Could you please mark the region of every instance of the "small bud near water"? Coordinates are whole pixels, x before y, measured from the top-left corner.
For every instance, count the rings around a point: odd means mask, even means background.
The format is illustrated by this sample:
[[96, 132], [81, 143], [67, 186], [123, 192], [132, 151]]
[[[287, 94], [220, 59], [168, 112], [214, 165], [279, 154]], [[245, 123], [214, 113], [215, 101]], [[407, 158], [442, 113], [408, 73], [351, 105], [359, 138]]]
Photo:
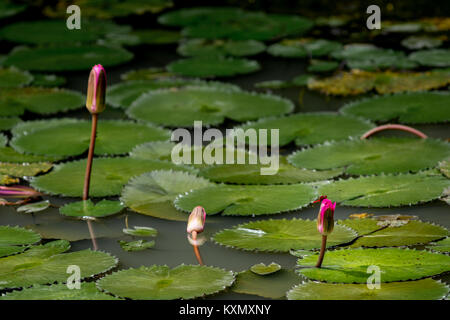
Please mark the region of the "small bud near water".
[[90, 73], [89, 77], [87, 95], [86, 106], [91, 114], [97, 114], [102, 112], [105, 110], [106, 82], [106, 74], [105, 70], [102, 65], [98, 64], [93, 67]]
[[189, 217], [187, 225], [187, 233], [191, 233], [195, 231], [196, 233], [200, 233], [204, 230], [204, 226], [206, 217], [206, 212], [204, 208], [200, 206], [198, 206], [194, 208]]

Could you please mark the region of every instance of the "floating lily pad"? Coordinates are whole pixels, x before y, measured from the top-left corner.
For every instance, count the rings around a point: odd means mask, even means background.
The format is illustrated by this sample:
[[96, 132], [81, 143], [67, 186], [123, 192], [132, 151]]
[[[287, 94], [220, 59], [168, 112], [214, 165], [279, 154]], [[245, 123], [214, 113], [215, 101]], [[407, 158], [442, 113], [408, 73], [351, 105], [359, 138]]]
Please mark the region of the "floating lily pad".
[[448, 233], [447, 229], [436, 225], [419, 221], [410, 221], [403, 225], [398, 227], [388, 227], [363, 236], [352, 243], [351, 247], [383, 247], [404, 246], [422, 244], [426, 243], [446, 237]]
[[373, 121], [385, 122], [396, 119], [401, 123], [408, 123], [412, 124], [423, 123], [433, 123], [450, 121], [450, 109], [447, 107], [450, 103], [450, 94], [447, 92], [418, 92], [414, 93], [407, 93], [391, 95], [378, 96], [353, 102], [344, 106], [340, 111], [345, 114], [357, 116], [369, 119]]
[[[123, 190], [121, 199], [127, 207], [136, 212], [164, 219], [186, 221], [187, 215], [176, 210], [172, 203], [176, 196], [187, 192], [193, 190], [204, 188], [213, 185], [207, 180], [185, 172], [165, 171], [152, 171], [130, 180]], [[190, 212], [196, 205], [189, 209]]]
[[138, 37], [140, 43], [145, 44], [159, 45], [177, 43], [182, 37], [180, 32], [171, 30], [157, 29], [143, 29], [139, 30], [133, 30], [130, 34]]
[[234, 276], [232, 272], [218, 268], [206, 266], [181, 265], [171, 269], [166, 266], [153, 265], [149, 267], [141, 267], [137, 269], [129, 269], [116, 272], [99, 280], [97, 284], [100, 289], [119, 297], [124, 297], [134, 299], [146, 299], [157, 300], [162, 299], [166, 300], [173, 299], [189, 299], [216, 293], [223, 290], [234, 282]]
[[411, 50], [429, 49], [438, 47], [442, 45], [443, 41], [439, 38], [435, 37], [423, 36], [411, 36], [402, 40], [401, 43], [403, 46]]
[[33, 77], [30, 73], [26, 71], [22, 71], [13, 67], [8, 68], [0, 68], [0, 88], [11, 88], [22, 87], [26, 85], [30, 84], [33, 79]]
[[432, 245], [425, 247], [428, 249], [439, 252], [446, 253], [450, 252], [450, 238], [448, 237], [443, 240], [437, 242]]
[[360, 219], [352, 219], [338, 220], [337, 223], [343, 225], [352, 229], [356, 231], [359, 236], [369, 234], [382, 228], [382, 226], [379, 226], [377, 220], [369, 218], [364, 218]]
[[9, 55], [4, 62], [4, 66], [15, 66], [21, 69], [36, 71], [62, 71], [89, 70], [94, 65], [99, 63], [106, 67], [113, 66], [127, 62], [133, 58], [133, 54], [125, 49], [116, 46], [88, 45], [70, 45], [51, 47], [23, 48], [19, 50], [14, 50]]
[[450, 181], [442, 176], [432, 175], [420, 174], [410, 174], [388, 175], [362, 177], [355, 179], [341, 180], [322, 185], [319, 189], [319, 194], [326, 194], [328, 198], [338, 202], [343, 205], [365, 207], [390, 207], [410, 205], [426, 202], [439, 198], [442, 194], [444, 189], [450, 186]]
[[7, 136], [2, 133], [0, 133], [0, 146], [4, 147], [7, 144], [8, 140]]
[[293, 288], [287, 294], [288, 300], [441, 300], [448, 294], [449, 290], [448, 286], [441, 282], [431, 279], [422, 279], [424, 280], [388, 283], [381, 285], [379, 289], [369, 289], [367, 284], [333, 284], [308, 281]]
[[17, 211], [20, 212], [30, 213], [33, 214], [37, 212], [43, 211], [50, 207], [51, 203], [47, 200], [43, 200], [45, 201], [36, 202], [24, 205], [21, 206], [17, 208]]
[[21, 119], [18, 117], [0, 117], [0, 131], [5, 131], [9, 130], [20, 122], [21, 122]]
[[194, 190], [184, 195], [179, 195], [174, 201], [176, 208], [189, 213], [194, 207], [199, 205], [205, 208], [206, 213], [210, 215], [216, 214], [222, 212], [223, 215], [232, 215], [249, 216], [267, 214], [273, 214], [303, 208], [317, 198], [316, 190], [311, 186], [304, 184], [294, 184], [290, 185], [247, 186], [233, 185], [220, 185]]
[[210, 82], [194, 79], [189, 80], [185, 79], [170, 79], [142, 80], [130, 80], [116, 84], [108, 88], [107, 95], [107, 102], [114, 107], [127, 108], [142, 94], [157, 89], [173, 89], [190, 85], [200, 86], [215, 87], [232, 90], [238, 90], [237, 86], [231, 84], [211, 81]]
[[325, 56], [329, 54], [334, 51], [339, 50], [342, 46], [339, 42], [322, 39], [313, 39], [305, 38], [303, 39], [286, 39], [279, 42], [270, 46], [267, 51], [271, 55], [284, 57], [291, 58], [307, 58]]
[[15, 177], [21, 177], [34, 176], [40, 173], [44, 173], [48, 171], [52, 168], [52, 164], [48, 162], [26, 163], [0, 163], [0, 174], [4, 174], [9, 175]]
[[272, 262], [272, 263], [266, 266], [264, 263], [260, 263], [252, 266], [250, 269], [250, 271], [256, 274], [261, 275], [267, 275], [272, 274], [276, 272], [281, 270], [281, 266], [279, 264]]
[[50, 285], [35, 285], [29, 288], [25, 288], [21, 290], [17, 290], [7, 293], [0, 297], [0, 300], [119, 300], [117, 298], [99, 291], [96, 287], [95, 282], [80, 282], [80, 289], [69, 289], [66, 284], [63, 283]]
[[33, 74], [33, 80], [32, 85], [39, 87], [58, 87], [64, 85], [66, 82], [66, 78], [62, 77], [63, 76], [58, 76], [54, 74]]
[[22, 163], [51, 162], [60, 160], [63, 157], [49, 156], [40, 156], [28, 154], [22, 154], [10, 147], [0, 147], [0, 162], [18, 163]]
[[12, 1], [7, 0], [5, 1], [1, 1], [0, 4], [0, 19], [8, 17], [13, 16], [23, 11], [27, 8], [27, 4], [20, 4], [12, 2]]
[[368, 277], [373, 273], [367, 273], [368, 266], [374, 265], [379, 267], [381, 271], [381, 282], [386, 282], [414, 280], [437, 275], [450, 270], [450, 256], [423, 251], [394, 248], [383, 248], [379, 249], [345, 249], [332, 251], [328, 251], [325, 256], [321, 268], [315, 268], [317, 261], [317, 255], [310, 255], [298, 260], [297, 265], [303, 267], [297, 271], [310, 279], [322, 281], [341, 283], [362, 283], [366, 284]]
[[450, 178], [450, 160], [448, 160], [440, 162], [439, 166], [439, 170], [448, 178]]
[[[294, 166], [300, 168], [323, 170], [337, 168], [343, 168], [347, 174], [356, 175], [365, 175], [385, 173], [400, 173], [417, 172], [424, 169], [435, 167], [440, 161], [450, 157], [450, 144], [444, 141], [429, 139], [399, 138], [375, 138], [377, 139], [363, 140], [339, 141], [302, 150], [293, 154], [288, 157], [288, 161]], [[427, 157], [422, 157], [425, 153]]]
[[190, 39], [183, 42], [178, 46], [177, 51], [181, 56], [193, 56], [216, 55], [245, 56], [255, 55], [264, 51], [265, 47], [264, 43], [254, 40], [233, 41], [231, 40], [217, 40], [195, 39]]
[[[90, 187], [90, 195], [94, 197], [99, 197], [117, 195], [121, 193], [122, 188], [128, 181], [132, 177], [153, 170], [187, 170], [183, 167], [177, 166], [169, 162], [144, 160], [123, 157], [121, 158], [96, 158], [93, 162], [93, 168]], [[36, 177], [31, 181], [33, 187], [45, 193], [77, 197], [81, 197], [84, 183], [84, 175], [86, 167], [86, 160], [77, 161], [60, 164], [54, 167], [51, 173], [42, 176]]]
[[108, 33], [128, 32], [130, 27], [124, 26], [120, 26], [111, 21], [96, 21], [83, 19], [82, 24], [82, 28], [77, 30], [69, 30], [66, 24], [66, 20], [50, 20], [24, 21], [13, 23], [6, 26], [0, 30], [0, 37], [12, 42], [32, 44], [69, 44], [79, 42], [92, 42], [104, 37]]
[[66, 204], [59, 209], [60, 213], [66, 216], [82, 218], [98, 218], [105, 217], [116, 214], [123, 210], [124, 206], [118, 201], [108, 200], [104, 199], [99, 202], [95, 204], [90, 200], [73, 202]]
[[78, 92], [72, 90], [51, 88], [27, 87], [29, 88], [19, 88], [5, 89], [0, 91], [0, 116], [18, 116], [23, 114], [26, 110], [34, 113], [46, 115], [77, 109], [81, 107], [85, 104], [85, 97]]
[[228, 77], [241, 74], [245, 74], [255, 72], [261, 69], [259, 64], [256, 60], [252, 60], [240, 58], [229, 58], [221, 56], [198, 56], [195, 57], [177, 60], [169, 64], [166, 68], [171, 72], [183, 76], [204, 78], [205, 77]]
[[[151, 122], [168, 126], [181, 126], [190, 127], [194, 125], [194, 121], [202, 121], [204, 125], [211, 124], [220, 124], [227, 118], [237, 121], [244, 121], [291, 112], [294, 108], [292, 102], [286, 99], [276, 96], [240, 91], [232, 91], [219, 88], [209, 87], [187, 87], [175, 91], [166, 89], [149, 92], [141, 96], [132, 105], [126, 112], [132, 118]], [[172, 117], [166, 117], [169, 112]]]
[[419, 31], [423, 29], [423, 24], [419, 22], [409, 22], [403, 23], [387, 21], [385, 26], [383, 27], [383, 31], [390, 33], [414, 33]]
[[[67, 156], [72, 156], [81, 154], [86, 151], [89, 147], [91, 131], [91, 122], [87, 121], [66, 118], [64, 119], [58, 119], [24, 122], [15, 127], [13, 131], [14, 136], [10, 143], [18, 152], [40, 155]], [[125, 154], [129, 152], [134, 146], [150, 141], [165, 140], [169, 138], [169, 132], [161, 128], [155, 127], [145, 124], [140, 124], [128, 121], [112, 120], [101, 120], [98, 125], [95, 149], [95, 154], [100, 155]]]
[[138, 159], [158, 160], [162, 160], [171, 161], [171, 153], [173, 148], [176, 144], [170, 141], [156, 141], [154, 142], [150, 142], [139, 145], [133, 148], [130, 153], [130, 157]]
[[[131, 15], [141, 15], [148, 12], [153, 13], [157, 13], [165, 9], [173, 6], [173, 2], [170, 0], [129, 0], [125, 1], [117, 0], [98, 0], [94, 1], [88, 0], [77, 0], [75, 1], [71, 1], [71, 3], [79, 6], [82, 11], [82, 15], [88, 17], [93, 17], [101, 19], [111, 19], [115, 17], [123, 17]], [[67, 15], [66, 11], [67, 3], [63, 2], [55, 7], [47, 6], [44, 11], [47, 16], [54, 17], [66, 17]]]
[[262, 297], [274, 299], [280, 299], [284, 298], [287, 291], [295, 285], [301, 282], [302, 278], [297, 275], [294, 271], [282, 269], [277, 272], [269, 275], [258, 275], [248, 270], [241, 272], [236, 275], [236, 280], [234, 284], [231, 288], [232, 291], [237, 293], [262, 296]]
[[155, 243], [155, 241], [140, 240], [132, 241], [126, 241], [121, 240], [119, 243], [122, 249], [129, 252], [140, 251], [154, 247]]
[[319, 73], [326, 72], [330, 72], [335, 70], [339, 67], [339, 63], [335, 61], [317, 60], [311, 60], [311, 64], [307, 67], [307, 71], [310, 72], [315, 72]]
[[319, 171], [315, 170], [299, 169], [287, 163], [286, 159], [280, 155], [277, 174], [271, 175], [261, 175], [262, 168], [268, 169], [269, 165], [255, 164], [226, 164], [206, 166], [200, 170], [199, 175], [200, 175], [212, 181], [225, 183], [246, 184], [291, 184], [303, 182], [309, 182], [330, 179], [339, 175], [342, 174], [342, 170], [338, 169], [330, 170], [325, 170]]
[[41, 239], [40, 235], [33, 231], [18, 227], [0, 226], [0, 257], [8, 256], [9, 255], [19, 253], [23, 251], [28, 248], [28, 246], [40, 241]]
[[241, 127], [245, 130], [250, 128], [259, 129], [279, 129], [279, 145], [282, 146], [286, 145], [293, 141], [298, 145], [318, 144], [333, 140], [343, 140], [352, 137], [359, 137], [374, 126], [371, 123], [354, 117], [343, 116], [333, 113], [302, 113], [293, 115], [276, 118], [261, 119], [259, 121], [246, 124]]
[[156, 236], [158, 232], [155, 228], [149, 227], [143, 227], [135, 226], [133, 229], [129, 228], [123, 229], [123, 232], [126, 234], [134, 236], [147, 237], [154, 237]]
[[[220, 231], [214, 235], [213, 239], [219, 244], [245, 250], [249, 250], [287, 252], [292, 249], [297, 250], [301, 249], [306, 250], [319, 249], [321, 245], [321, 236], [317, 229], [316, 221], [297, 219], [280, 219], [274, 220], [270, 219], [251, 222]], [[357, 233], [350, 228], [336, 224], [333, 232], [328, 236], [327, 247], [332, 247], [341, 244], [348, 243], [357, 237]]]
[[26, 287], [33, 285], [67, 281], [68, 275], [66, 272], [68, 265], [76, 265], [80, 267], [81, 275], [81, 279], [90, 278], [97, 274], [104, 273], [117, 265], [117, 259], [109, 254], [99, 251], [84, 250], [75, 252], [65, 253], [70, 247], [70, 243], [64, 240], [60, 240], [33, 247], [23, 253], [0, 259], [0, 289]]
[[[149, 68], [144, 68], [133, 70], [128, 71], [122, 74], [121, 75], [121, 79], [125, 81], [136, 80], [171, 80], [170, 78], [176, 77], [173, 73], [169, 72], [163, 67], [151, 67]], [[182, 79], [172, 79], [176, 81], [176, 80], [180, 81]], [[115, 85], [121, 85], [119, 83]], [[112, 89], [109, 86], [108, 89]]]
[[242, 14], [243, 12], [240, 8], [232, 7], [197, 7], [193, 8], [185, 8], [165, 13], [158, 17], [158, 21], [160, 24], [174, 26], [183, 26], [194, 25], [202, 22], [206, 20], [225, 20], [232, 19], [234, 16]]
[[374, 90], [381, 94], [415, 91], [421, 91], [434, 89], [446, 86], [450, 83], [450, 70], [444, 70], [441, 71], [435, 70], [427, 72], [409, 72], [397, 73], [388, 71], [382, 72], [372, 72], [357, 70], [353, 70], [350, 72], [343, 72], [333, 76], [321, 79], [315, 79], [307, 83], [310, 90], [317, 90], [323, 93], [331, 95], [355, 95], [360, 94]]
[[423, 66], [440, 67], [450, 67], [450, 49], [433, 49], [431, 50], [426, 50], [418, 51], [414, 52], [409, 55], [409, 59], [418, 63]]

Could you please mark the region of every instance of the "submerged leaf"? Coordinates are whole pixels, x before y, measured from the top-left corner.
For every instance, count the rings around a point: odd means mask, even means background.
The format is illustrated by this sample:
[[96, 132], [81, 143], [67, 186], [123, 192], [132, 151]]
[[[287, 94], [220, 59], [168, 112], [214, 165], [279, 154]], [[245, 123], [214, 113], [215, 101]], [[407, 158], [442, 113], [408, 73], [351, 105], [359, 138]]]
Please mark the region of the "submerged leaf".
[[155, 243], [155, 241], [140, 240], [132, 241], [126, 241], [120, 240], [119, 243], [122, 249], [129, 252], [138, 251], [140, 251], [154, 247]]
[[51, 204], [50, 203], [48, 200], [44, 200], [44, 201], [37, 202], [29, 204], [23, 205], [17, 208], [18, 213], [19, 212], [32, 213], [39, 212], [45, 210], [50, 207]]

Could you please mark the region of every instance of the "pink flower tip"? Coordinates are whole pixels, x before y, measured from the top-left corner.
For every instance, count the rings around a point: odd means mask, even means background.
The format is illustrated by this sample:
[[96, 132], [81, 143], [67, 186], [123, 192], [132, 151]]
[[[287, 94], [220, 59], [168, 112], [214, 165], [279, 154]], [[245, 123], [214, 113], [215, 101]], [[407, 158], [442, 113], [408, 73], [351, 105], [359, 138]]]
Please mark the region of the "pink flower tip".
[[334, 214], [336, 206], [336, 202], [334, 202], [334, 203], [325, 197], [324, 197], [321, 203], [321, 204], [317, 220], [317, 226], [318, 232], [325, 236], [329, 234], [333, 231], [334, 227]]
[[87, 109], [93, 114], [97, 114], [103, 112], [106, 106], [105, 98], [106, 96], [106, 72], [102, 65], [98, 64], [92, 68], [89, 76], [87, 97], [86, 104]]

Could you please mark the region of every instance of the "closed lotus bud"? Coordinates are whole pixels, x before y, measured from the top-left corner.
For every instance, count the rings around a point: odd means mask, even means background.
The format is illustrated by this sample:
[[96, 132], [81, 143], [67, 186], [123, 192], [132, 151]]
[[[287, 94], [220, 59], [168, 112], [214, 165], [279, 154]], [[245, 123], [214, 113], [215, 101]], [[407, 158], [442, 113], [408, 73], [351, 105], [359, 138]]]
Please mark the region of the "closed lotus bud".
[[106, 73], [102, 65], [98, 64], [93, 67], [90, 74], [88, 84], [87, 97], [86, 106], [91, 114], [97, 114], [103, 112], [105, 109], [106, 82]]
[[206, 217], [206, 212], [204, 208], [200, 206], [198, 206], [194, 208], [189, 217], [187, 227], [187, 232], [190, 233], [194, 232], [200, 233], [204, 230], [204, 226]]
[[42, 194], [37, 191], [29, 187], [25, 186], [22, 186], [18, 185], [20, 186], [8, 187], [4, 186], [0, 186], [0, 196], [10, 198], [31, 198], [40, 196]]
[[317, 226], [318, 232], [324, 236], [326, 236], [332, 232], [334, 227], [334, 213], [336, 205], [336, 201], [335, 204], [326, 198], [322, 200], [317, 220]]

